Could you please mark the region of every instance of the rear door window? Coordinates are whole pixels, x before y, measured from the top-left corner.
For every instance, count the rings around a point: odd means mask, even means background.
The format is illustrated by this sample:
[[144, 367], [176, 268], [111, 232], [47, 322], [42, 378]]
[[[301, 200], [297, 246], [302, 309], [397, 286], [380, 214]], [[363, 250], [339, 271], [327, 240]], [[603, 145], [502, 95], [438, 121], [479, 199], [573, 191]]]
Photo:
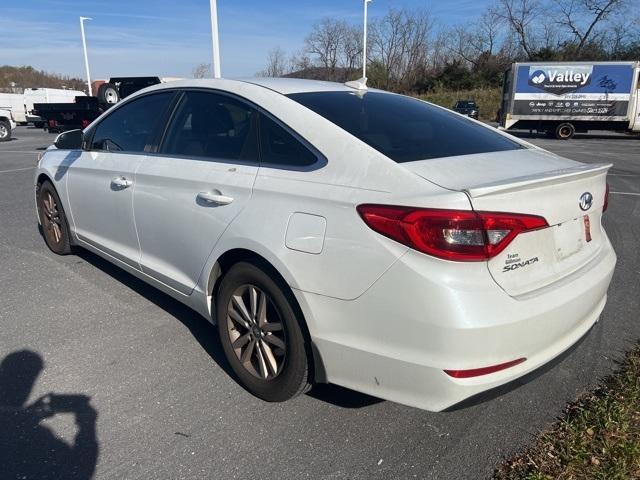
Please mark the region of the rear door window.
[[257, 128], [258, 113], [253, 107], [235, 98], [210, 92], [196, 91], [186, 91], [178, 106], [168, 130], [161, 152], [166, 155], [237, 161], [258, 162]]
[[316, 155], [309, 150], [306, 146], [283, 127], [273, 120], [265, 115], [261, 115], [260, 120], [261, 158], [261, 163], [267, 166], [274, 166], [298, 168], [313, 165], [317, 160]]
[[373, 91], [362, 93], [342, 91], [288, 94], [288, 97], [317, 113], [393, 160], [400, 163], [436, 158], [520, 149], [524, 148], [520, 143], [472, 121], [443, 109], [410, 97]]
[[114, 152], [124, 152], [139, 153], [147, 151], [152, 142], [165, 112], [174, 95], [174, 92], [164, 92], [143, 96], [118, 107], [98, 124], [94, 131], [91, 142], [90, 149]]

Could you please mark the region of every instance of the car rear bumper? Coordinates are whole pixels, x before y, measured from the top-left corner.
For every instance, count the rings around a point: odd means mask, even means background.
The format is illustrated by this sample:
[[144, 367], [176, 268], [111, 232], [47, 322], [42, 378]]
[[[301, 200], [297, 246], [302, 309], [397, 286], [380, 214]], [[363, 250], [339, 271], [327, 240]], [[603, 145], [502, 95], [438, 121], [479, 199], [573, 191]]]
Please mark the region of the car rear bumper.
[[[404, 255], [362, 297], [349, 301], [297, 292], [306, 314], [312, 338], [321, 356], [328, 381], [382, 398], [429, 410], [440, 411], [479, 393], [509, 382], [540, 367], [572, 346], [594, 325], [603, 309], [617, 256], [606, 238], [600, 253], [577, 272], [548, 288], [517, 298], [509, 296], [494, 283], [486, 268], [478, 268], [480, 264], [446, 264], [454, 269], [443, 275], [442, 261], [411, 251]], [[443, 371], [473, 369], [505, 363], [523, 357], [527, 359], [521, 364], [498, 372], [471, 378], [453, 378]]]

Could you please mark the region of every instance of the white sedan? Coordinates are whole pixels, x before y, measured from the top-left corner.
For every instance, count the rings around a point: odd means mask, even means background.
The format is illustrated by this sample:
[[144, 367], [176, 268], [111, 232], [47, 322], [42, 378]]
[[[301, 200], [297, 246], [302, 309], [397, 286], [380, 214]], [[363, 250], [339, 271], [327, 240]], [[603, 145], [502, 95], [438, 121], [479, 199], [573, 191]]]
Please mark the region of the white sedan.
[[237, 379], [248, 391], [268, 401], [286, 401], [318, 382], [330, 382], [407, 405], [437, 411], [530, 372], [563, 352], [587, 333], [602, 313], [617, 257], [600, 222], [607, 205], [606, 165], [588, 165], [562, 158], [470, 119], [416, 99], [381, 91], [356, 89], [341, 84], [287, 79], [220, 80], [179, 81], [151, 87], [125, 99], [83, 130], [63, 133], [40, 160], [35, 177], [36, 204], [44, 239], [53, 252], [66, 255], [79, 246], [92, 251], [193, 308], [218, 327], [222, 347]]

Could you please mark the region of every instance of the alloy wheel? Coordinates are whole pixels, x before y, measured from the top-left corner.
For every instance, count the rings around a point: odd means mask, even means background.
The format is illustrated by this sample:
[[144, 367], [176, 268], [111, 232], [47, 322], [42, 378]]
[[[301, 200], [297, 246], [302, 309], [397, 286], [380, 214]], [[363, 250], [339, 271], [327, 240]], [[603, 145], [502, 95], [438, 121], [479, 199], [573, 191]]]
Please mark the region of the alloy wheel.
[[8, 134], [8, 130], [6, 126], [2, 124], [0, 124], [0, 139], [5, 138]]
[[55, 244], [59, 244], [63, 237], [62, 221], [57, 204], [51, 193], [47, 191], [43, 197], [41, 202], [43, 214], [44, 231], [50, 241]]
[[243, 367], [254, 376], [263, 380], [271, 380], [279, 375], [283, 369], [286, 355], [286, 340], [283, 321], [268, 294], [254, 285], [241, 285], [232, 295], [227, 308], [227, 330], [233, 350]]

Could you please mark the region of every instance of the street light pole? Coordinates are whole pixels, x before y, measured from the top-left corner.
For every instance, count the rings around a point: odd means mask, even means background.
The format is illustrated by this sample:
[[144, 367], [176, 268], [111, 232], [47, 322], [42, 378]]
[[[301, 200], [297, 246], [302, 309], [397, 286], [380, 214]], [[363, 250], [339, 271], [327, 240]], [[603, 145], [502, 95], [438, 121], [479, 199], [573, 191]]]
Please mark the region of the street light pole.
[[364, 15], [363, 38], [363, 78], [366, 82], [367, 49], [367, 37], [368, 15], [368, 3], [373, 0], [364, 0]]
[[92, 91], [90, 77], [90, 72], [89, 67], [87, 50], [85, 34], [84, 25], [84, 20], [92, 20], [92, 18], [86, 17], [80, 17], [80, 23], [82, 40], [83, 46], [85, 67], [86, 69], [86, 76], [87, 80], [88, 92], [89, 96], [92, 96]]
[[213, 77], [216, 78], [221, 78], [220, 55], [219, 37], [218, 28], [217, 4], [217, 0], [210, 0], [211, 21], [212, 39], [212, 49], [213, 59], [212, 63]]

